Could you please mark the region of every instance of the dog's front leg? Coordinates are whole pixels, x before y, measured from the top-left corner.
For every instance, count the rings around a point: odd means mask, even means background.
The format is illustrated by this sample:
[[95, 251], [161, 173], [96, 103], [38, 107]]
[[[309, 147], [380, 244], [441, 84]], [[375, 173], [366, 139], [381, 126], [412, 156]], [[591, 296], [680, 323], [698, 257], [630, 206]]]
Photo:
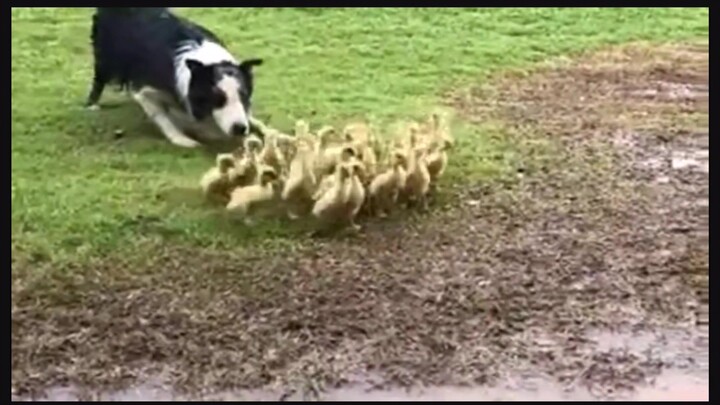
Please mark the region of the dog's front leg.
[[104, 90], [105, 84], [104, 82], [96, 78], [93, 81], [91, 89], [86, 101], [85, 106], [88, 110], [95, 111], [100, 110], [98, 102]]
[[160, 101], [156, 95], [155, 90], [144, 87], [133, 94], [133, 99], [142, 107], [144, 111], [163, 133], [166, 138], [172, 143], [179, 146], [190, 148], [198, 147], [201, 144], [190, 138], [179, 130], [166, 113]]

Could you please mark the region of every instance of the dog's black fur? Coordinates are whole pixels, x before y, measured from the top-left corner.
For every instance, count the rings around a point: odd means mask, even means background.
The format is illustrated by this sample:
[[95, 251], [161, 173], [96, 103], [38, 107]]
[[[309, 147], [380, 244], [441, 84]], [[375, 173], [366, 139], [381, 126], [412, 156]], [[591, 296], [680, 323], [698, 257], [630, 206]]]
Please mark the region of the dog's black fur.
[[150, 89], [158, 96], [148, 97], [138, 100], [151, 118], [157, 115], [156, 110], [166, 111], [171, 108], [176, 115], [181, 111], [194, 121], [214, 123], [224, 136], [245, 135], [249, 128], [251, 100], [254, 88], [253, 67], [263, 64], [261, 59], [251, 59], [237, 63], [225, 48], [224, 43], [210, 30], [174, 14], [165, 8], [98, 8], [93, 18], [91, 36], [95, 61], [93, 83], [86, 102], [86, 106], [96, 106], [107, 84], [114, 82], [136, 94], [144, 88]]

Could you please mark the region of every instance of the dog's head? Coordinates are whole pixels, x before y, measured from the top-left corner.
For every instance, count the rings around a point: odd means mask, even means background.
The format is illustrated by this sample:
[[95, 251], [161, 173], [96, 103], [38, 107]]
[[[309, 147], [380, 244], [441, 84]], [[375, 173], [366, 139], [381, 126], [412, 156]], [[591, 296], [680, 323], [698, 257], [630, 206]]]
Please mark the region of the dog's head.
[[188, 59], [186, 65], [191, 73], [188, 92], [188, 99], [193, 116], [196, 120], [201, 121], [211, 119], [227, 136], [243, 136], [249, 133], [250, 121], [251, 98], [253, 93], [253, 68], [262, 64], [263, 59], [249, 59], [237, 64], [229, 62], [214, 63], [206, 65], [196, 60]]

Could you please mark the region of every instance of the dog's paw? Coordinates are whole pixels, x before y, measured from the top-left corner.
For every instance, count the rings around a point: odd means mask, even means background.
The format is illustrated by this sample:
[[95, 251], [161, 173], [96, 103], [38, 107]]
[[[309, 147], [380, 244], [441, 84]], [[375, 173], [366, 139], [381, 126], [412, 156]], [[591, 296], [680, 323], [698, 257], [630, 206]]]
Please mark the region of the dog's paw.
[[97, 104], [90, 104], [92, 105], [87, 105], [86, 108], [89, 111], [98, 111], [100, 110], [100, 106]]
[[171, 139], [171, 142], [176, 145], [181, 147], [190, 148], [196, 148], [201, 146], [201, 144], [200, 143], [189, 138], [181, 137], [176, 137]]

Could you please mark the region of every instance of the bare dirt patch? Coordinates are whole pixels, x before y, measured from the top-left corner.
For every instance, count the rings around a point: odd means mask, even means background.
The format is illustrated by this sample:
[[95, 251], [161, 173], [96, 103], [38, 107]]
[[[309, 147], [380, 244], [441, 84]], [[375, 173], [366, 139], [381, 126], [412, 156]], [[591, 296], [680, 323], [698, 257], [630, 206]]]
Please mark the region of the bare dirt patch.
[[[588, 386], [596, 396], [606, 396], [625, 391], [699, 354], [692, 340], [695, 324], [707, 324], [708, 220], [708, 46], [622, 47], [549, 66], [527, 75], [507, 75], [491, 86], [451, 94], [447, 100], [469, 121], [499, 119], [506, 123], [523, 159], [516, 182], [471, 185], [458, 191], [457, 205], [420, 223], [371, 226], [358, 238], [312, 242], [301, 251], [281, 256], [244, 257], [176, 248], [162, 250], [148, 263], [98, 261], [95, 265], [37, 281], [15, 278], [13, 286], [13, 389], [18, 395], [61, 383], [95, 387], [131, 382], [143, 373], [161, 373], [176, 387], [188, 390], [276, 387], [283, 392], [313, 393], [358, 381], [380, 388], [396, 385], [474, 385], [501, 382], [511, 375], [541, 375], [567, 387]], [[681, 346], [669, 346], [677, 356], [599, 346], [592, 333], [620, 329], [644, 333], [672, 330], [683, 336]], [[708, 374], [694, 359], [683, 365], [689, 371]], [[699, 351], [707, 353], [706, 339]]]

